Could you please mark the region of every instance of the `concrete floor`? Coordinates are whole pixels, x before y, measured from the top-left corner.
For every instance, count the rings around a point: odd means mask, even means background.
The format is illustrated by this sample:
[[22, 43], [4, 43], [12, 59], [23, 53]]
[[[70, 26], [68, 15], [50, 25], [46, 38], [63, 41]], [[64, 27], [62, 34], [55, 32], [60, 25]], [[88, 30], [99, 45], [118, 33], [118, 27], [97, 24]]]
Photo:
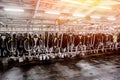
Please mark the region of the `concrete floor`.
[[96, 58], [92, 58], [76, 61], [71, 61], [62, 63], [58, 63], [47, 65], [37, 65], [32, 67], [28, 66], [20, 68], [21, 67], [14, 67], [2, 73], [1, 71], [0, 76], [0, 80], [120, 80], [120, 57], [119, 55], [116, 55], [112, 56], [102, 57]]

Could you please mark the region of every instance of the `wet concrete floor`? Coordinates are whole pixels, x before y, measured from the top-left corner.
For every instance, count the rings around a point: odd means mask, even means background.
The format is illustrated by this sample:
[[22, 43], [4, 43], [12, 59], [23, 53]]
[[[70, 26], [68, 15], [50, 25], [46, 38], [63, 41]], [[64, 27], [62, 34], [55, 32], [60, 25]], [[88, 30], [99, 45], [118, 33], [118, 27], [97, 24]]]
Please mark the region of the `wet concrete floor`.
[[46, 65], [37, 65], [30, 67], [31, 66], [21, 67], [14, 67], [6, 71], [2, 72], [0, 72], [0, 80], [120, 80], [120, 55], [114, 55], [110, 56], [105, 56], [94, 58], [88, 58], [76, 61], [70, 61], [61, 63], [57, 63]]

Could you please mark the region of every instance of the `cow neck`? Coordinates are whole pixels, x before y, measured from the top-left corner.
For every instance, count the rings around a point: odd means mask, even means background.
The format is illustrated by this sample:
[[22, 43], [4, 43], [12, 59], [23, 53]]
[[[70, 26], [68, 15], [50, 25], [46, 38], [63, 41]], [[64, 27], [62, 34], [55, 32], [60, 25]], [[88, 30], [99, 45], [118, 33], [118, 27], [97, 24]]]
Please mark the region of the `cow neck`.
[[3, 40], [4, 41], [6, 37], [7, 36], [1, 36], [1, 37]]

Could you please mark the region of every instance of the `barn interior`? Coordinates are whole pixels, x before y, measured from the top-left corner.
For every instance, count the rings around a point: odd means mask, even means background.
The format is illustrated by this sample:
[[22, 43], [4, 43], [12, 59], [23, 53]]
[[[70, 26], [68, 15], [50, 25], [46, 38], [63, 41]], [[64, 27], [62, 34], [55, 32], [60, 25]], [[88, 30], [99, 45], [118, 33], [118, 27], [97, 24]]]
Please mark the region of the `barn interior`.
[[120, 57], [119, 53], [120, 47], [120, 0], [0, 0], [0, 80], [119, 80], [120, 76], [119, 74], [120, 68]]

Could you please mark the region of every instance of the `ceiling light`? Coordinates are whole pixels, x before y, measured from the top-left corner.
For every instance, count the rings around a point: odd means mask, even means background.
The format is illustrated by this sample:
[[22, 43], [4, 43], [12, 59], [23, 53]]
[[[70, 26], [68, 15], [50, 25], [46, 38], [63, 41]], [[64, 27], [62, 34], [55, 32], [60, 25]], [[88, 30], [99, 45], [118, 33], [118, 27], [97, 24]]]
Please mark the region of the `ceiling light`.
[[93, 15], [91, 16], [90, 17], [90, 18], [95, 19], [100, 19], [102, 17], [99, 15]]
[[60, 0], [63, 1], [68, 2], [76, 4], [83, 4], [83, 3], [75, 1], [76, 0]]
[[24, 10], [23, 9], [11, 8], [4, 8], [5, 11], [9, 11], [16, 12], [24, 12]]
[[111, 9], [111, 7], [107, 6], [98, 6], [98, 8], [105, 9]]
[[87, 6], [90, 4], [86, 4], [79, 1], [71, 0], [62, 0], [60, 1], [68, 2], [74, 4], [82, 5]]
[[86, 15], [82, 14], [74, 13], [73, 16], [80, 17], [86, 17]]
[[[101, 4], [103, 5], [119, 5], [120, 3], [120, 2], [111, 0], [108, 0], [103, 3]], [[109, 3], [110, 4], [108, 4], [108, 3]]]
[[45, 11], [45, 13], [49, 14], [53, 14], [60, 15], [60, 13], [59, 12], [51, 11]]
[[117, 19], [113, 16], [109, 16], [108, 18], [107, 16], [107, 20], [114, 21]]

